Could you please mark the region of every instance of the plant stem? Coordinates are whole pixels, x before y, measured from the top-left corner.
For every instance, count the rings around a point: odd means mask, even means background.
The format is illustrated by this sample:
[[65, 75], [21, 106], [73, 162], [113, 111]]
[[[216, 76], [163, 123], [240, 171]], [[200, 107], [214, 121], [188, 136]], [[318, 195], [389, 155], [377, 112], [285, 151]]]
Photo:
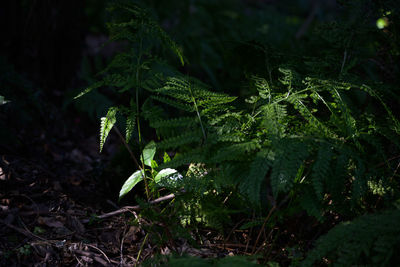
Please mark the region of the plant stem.
[[136, 259], [136, 263], [135, 266], [137, 266], [137, 262], [139, 261], [139, 258], [143, 249], [144, 245], [147, 240], [149, 234], [147, 233], [142, 243], [138, 254]]
[[116, 132], [122, 141], [124, 145], [128, 151], [131, 157], [138, 168], [139, 169], [143, 171], [142, 167], [141, 167], [132, 151], [127, 143], [125, 139], [120, 132], [116, 126], [113, 127], [113, 128]]
[[193, 104], [194, 104], [195, 110], [199, 119], [200, 124], [202, 131], [204, 139], [205, 142], [206, 140], [206, 135], [205, 130], [203, 126], [200, 114], [198, 108], [196, 101], [193, 95], [192, 89], [191, 88], [191, 84], [189, 80], [188, 79], [189, 85], [189, 92], [190, 92]]
[[[142, 138], [141, 133], [140, 122], [140, 118], [139, 97], [139, 91], [141, 86], [140, 81], [140, 66], [142, 55], [142, 44], [143, 40], [144, 39], [140, 38], [140, 43], [137, 60], [136, 65], [136, 72], [135, 76], [137, 85], [136, 90], [136, 103], [137, 123], [138, 133], [140, 152], [141, 150], [141, 159], [142, 159], [144, 158], [143, 153]], [[145, 185], [145, 189], [147, 200], [151, 199], [150, 198], [149, 188], [145, 175], [144, 171], [145, 167], [143, 161], [143, 159], [142, 162], [142, 167], [138, 169], [143, 170], [142, 175], [143, 180]]]

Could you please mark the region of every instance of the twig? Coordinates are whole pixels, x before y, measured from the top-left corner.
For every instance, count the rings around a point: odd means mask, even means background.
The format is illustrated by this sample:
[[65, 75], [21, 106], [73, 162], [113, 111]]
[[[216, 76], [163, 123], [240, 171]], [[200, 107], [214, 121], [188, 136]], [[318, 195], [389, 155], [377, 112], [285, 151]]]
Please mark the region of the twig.
[[260, 238], [264, 228], [268, 220], [272, 214], [273, 212], [276, 208], [276, 206], [273, 206], [270, 210], [267, 216], [264, 221], [260, 231], [258, 235], [252, 250], [252, 254], [253, 254], [256, 248], [258, 242]]
[[[104, 266], [108, 266], [107, 262], [100, 257], [100, 254], [97, 254], [92, 252], [80, 250], [74, 250], [75, 253], [88, 257], [92, 257], [95, 261], [103, 265]], [[83, 265], [76, 256], [75, 254], [76, 259]], [[110, 260], [109, 263], [111, 263]]]
[[111, 263], [109, 258], [107, 256], [102, 250], [95, 246], [94, 245], [86, 244], [86, 246], [93, 248], [99, 251], [105, 258], [109, 263]]
[[400, 155], [396, 155], [398, 156], [395, 156], [389, 159], [384, 162], [382, 162], [374, 166], [376, 168], [380, 167], [384, 165], [390, 161], [400, 158]]
[[229, 239], [231, 235], [234, 231], [236, 228], [237, 227], [245, 220], [243, 219], [239, 221], [232, 229], [228, 235], [225, 239], [224, 242], [224, 246], [226, 243]]
[[[264, 241], [263, 245], [258, 248], [255, 252], [255, 254], [258, 254], [261, 249], [265, 246], [265, 242]], [[269, 236], [265, 237], [265, 240], [267, 240], [272, 234], [274, 230], [273, 228], [268, 235]]]
[[[117, 215], [127, 212], [129, 212], [132, 210], [139, 210], [141, 209], [140, 205], [137, 205], [133, 206], [125, 206], [117, 210], [107, 213], [97, 216], [98, 219], [102, 219]], [[149, 202], [149, 204], [154, 204], [168, 200], [173, 199], [175, 196], [175, 194], [171, 194], [161, 197]], [[87, 223], [91, 220], [87, 219], [85, 219], [81, 221], [83, 222], [81, 223]]]
[[123, 246], [126, 234], [127, 234], [126, 228], [126, 224], [125, 227], [125, 229], [121, 240], [120, 249], [120, 266], [123, 266]]
[[[253, 228], [253, 225], [250, 229], [248, 236], [248, 239], [247, 239], [245, 251], [247, 252], [248, 251], [248, 247], [250, 242], [254, 226]], [[253, 221], [255, 217], [255, 212], [253, 212]], [[276, 204], [272, 205], [275, 206], [275, 205]]]
[[282, 205], [288, 201], [290, 195], [287, 195], [277, 206], [275, 205], [272, 207], [263, 223], [261, 230], [258, 235], [252, 250], [252, 254], [253, 254], [255, 250], [262, 233], [263, 233], [263, 230], [268, 220], [272, 214], [274, 210], [279, 210], [279, 209]]

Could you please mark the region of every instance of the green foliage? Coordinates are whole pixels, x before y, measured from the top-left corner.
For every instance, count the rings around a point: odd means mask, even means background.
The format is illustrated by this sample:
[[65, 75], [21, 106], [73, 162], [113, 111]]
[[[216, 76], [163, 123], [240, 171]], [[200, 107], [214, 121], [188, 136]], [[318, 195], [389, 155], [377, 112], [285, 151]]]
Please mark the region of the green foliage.
[[119, 109], [115, 107], [111, 107], [108, 111], [106, 117], [102, 117], [101, 119], [100, 132], [100, 152], [101, 152], [104, 145], [106, 139], [109, 133], [116, 122], [116, 114], [118, 110]]
[[254, 261], [251, 257], [237, 256], [228, 256], [221, 259], [204, 259], [193, 257], [186, 256], [182, 257], [171, 256], [169, 257], [163, 257], [159, 259], [154, 259], [148, 260], [142, 265], [147, 266], [153, 266], [156, 264], [160, 266], [172, 266], [183, 267], [188, 266], [199, 267], [206, 266], [225, 267], [232, 266], [230, 267], [253, 266], [261, 266]]
[[[365, 24], [326, 22], [317, 23], [312, 36], [291, 50], [288, 39], [280, 51], [259, 36], [249, 36], [237, 29], [220, 30], [217, 40], [198, 44], [189, 42], [216, 63], [195, 62], [193, 68], [195, 75], [189, 76], [182, 67], [184, 57], [181, 51], [190, 51], [191, 47], [180, 48], [156, 22], [150, 11], [132, 3], [117, 1], [111, 6], [114, 16], [109, 24], [110, 40], [125, 40], [129, 45], [126, 50], [116, 55], [109, 65], [100, 73], [100, 79], [81, 94], [106, 87], [114, 91], [119, 98], [101, 122], [101, 149], [109, 132], [116, 123], [117, 113], [126, 118], [126, 140], [134, 138], [142, 149], [145, 139], [156, 139], [141, 151], [142, 166], [126, 182], [119, 196], [126, 194], [141, 180], [149, 181], [154, 198], [160, 187], [177, 194], [173, 210], [182, 225], [189, 227], [204, 225], [223, 231], [237, 213], [249, 219], [244, 225], [259, 226], [259, 222], [266, 212], [278, 210], [280, 215], [272, 218], [271, 226], [287, 214], [300, 213], [301, 209], [321, 222], [329, 220], [333, 214], [351, 219], [371, 211], [392, 208], [400, 193], [395, 159], [398, 154], [400, 126], [393, 99], [398, 100], [394, 87], [376, 82], [379, 78], [376, 67], [361, 63], [373, 58], [378, 33]], [[311, 264], [322, 257], [337, 259], [343, 264], [369, 262], [365, 258], [376, 255], [372, 262], [391, 259], [390, 251], [382, 247], [397, 243], [399, 238], [387, 241], [385, 236], [398, 233], [389, 224], [397, 212], [363, 216], [346, 226], [337, 226], [321, 240], [304, 264]], [[220, 8], [226, 22], [243, 15], [237, 8], [233, 11], [200, 0], [201, 14], [207, 16], [204, 10]], [[231, 96], [200, 81], [207, 80], [215, 87], [221, 84], [225, 76], [227, 85], [237, 87], [237, 96]], [[172, 50], [181, 64], [168, 59]], [[154, 159], [163, 155], [165, 161], [159, 165]], [[218, 66], [224, 66], [221, 76], [216, 75]], [[225, 52], [225, 38], [231, 42]], [[237, 57], [236, 65], [221, 62], [236, 62], [231, 57]], [[358, 232], [353, 239], [350, 234], [353, 230]], [[211, 48], [211, 44], [218, 44], [221, 48]], [[373, 225], [379, 219], [386, 223]], [[255, 17], [259, 12], [249, 9]], [[217, 28], [224, 22], [216, 21]]]
[[323, 259], [327, 259], [336, 266], [347, 266], [371, 264], [374, 266], [392, 266], [400, 261], [397, 252], [400, 247], [400, 230], [398, 226], [398, 222], [400, 218], [400, 214], [399, 210], [390, 210], [383, 213], [372, 214], [362, 216], [350, 222], [346, 222], [336, 226], [317, 241], [316, 248], [310, 251], [301, 266], [314, 266], [314, 263]]
[[[141, 158], [142, 168], [134, 172], [124, 183], [120, 191], [119, 195], [119, 199], [131, 191], [138, 183], [147, 179], [153, 181], [156, 185], [161, 185], [164, 183], [164, 179], [169, 179], [174, 182], [182, 177], [175, 169], [168, 168], [157, 171], [155, 169], [158, 165], [154, 159], [156, 152], [156, 144], [151, 140], [144, 148], [141, 154]], [[145, 166], [150, 167], [150, 170], [146, 169], [145, 170]]]

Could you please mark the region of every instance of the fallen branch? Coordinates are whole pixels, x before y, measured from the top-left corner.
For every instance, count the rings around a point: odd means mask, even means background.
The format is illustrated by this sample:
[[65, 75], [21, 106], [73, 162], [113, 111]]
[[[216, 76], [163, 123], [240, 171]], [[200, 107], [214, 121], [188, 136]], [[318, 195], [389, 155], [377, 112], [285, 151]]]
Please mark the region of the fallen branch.
[[[95, 218], [102, 219], [117, 215], [134, 210], [139, 210], [141, 209], [140, 205], [136, 205], [134, 206], [125, 206], [117, 210], [107, 213], [98, 216]], [[171, 192], [171, 194], [158, 198], [149, 202], [149, 204], [154, 204], [158, 203], [175, 198], [175, 194], [172, 194]], [[83, 222], [81, 223], [87, 223], [91, 220], [89, 219], [85, 219], [81, 221]]]

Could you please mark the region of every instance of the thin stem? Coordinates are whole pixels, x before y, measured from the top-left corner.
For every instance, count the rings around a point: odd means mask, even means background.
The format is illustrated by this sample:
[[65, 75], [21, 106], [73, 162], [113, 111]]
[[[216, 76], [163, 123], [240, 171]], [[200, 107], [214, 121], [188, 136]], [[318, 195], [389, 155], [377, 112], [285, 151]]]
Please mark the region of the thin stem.
[[147, 240], [149, 234], [147, 233], [141, 245], [138, 255], [137, 254], [136, 263], [135, 265], [136, 267], [139, 260], [139, 256], [140, 257], [142, 250], [143, 252], [143, 248], [145, 244], [145, 243]]
[[340, 70], [339, 77], [341, 76], [346, 62], [347, 56], [347, 49], [345, 49], [342, 62], [341, 68]]
[[257, 237], [254, 245], [252, 250], [252, 254], [253, 254], [256, 248], [258, 242], [261, 236], [261, 234], [266, 224], [273, 212], [276, 208], [276, 206], [273, 206], [270, 210], [267, 216], [264, 221], [260, 231]]
[[193, 104], [194, 104], [195, 110], [199, 119], [200, 124], [202, 131], [204, 139], [205, 140], [207, 139], [204, 127], [203, 126], [202, 120], [201, 119], [201, 115], [200, 115], [196, 101], [193, 95], [193, 93], [191, 88], [191, 84], [189, 81], [189, 92], [190, 92]]
[[127, 143], [125, 139], [120, 132], [116, 126], [113, 127], [113, 128], [116, 132], [122, 141], [124, 145], [128, 151], [131, 157], [138, 168], [138, 169], [142, 170], [142, 174], [143, 173], [143, 169], [142, 168], [138, 162], [135, 156]]
[[[137, 60], [136, 65], [136, 72], [135, 76], [137, 85], [136, 90], [136, 102], [137, 124], [139, 141], [139, 145], [141, 153], [141, 159], [142, 159], [144, 158], [143, 153], [142, 138], [141, 133], [140, 122], [140, 118], [139, 97], [139, 91], [141, 86], [140, 81], [140, 66], [142, 55], [142, 46], [143, 40], [144, 39], [140, 38], [140, 42]], [[138, 169], [143, 170], [142, 175], [143, 180], [145, 185], [146, 196], [148, 200], [150, 199], [149, 188], [144, 172], [145, 167], [143, 161], [143, 159], [142, 162], [142, 167]]]

